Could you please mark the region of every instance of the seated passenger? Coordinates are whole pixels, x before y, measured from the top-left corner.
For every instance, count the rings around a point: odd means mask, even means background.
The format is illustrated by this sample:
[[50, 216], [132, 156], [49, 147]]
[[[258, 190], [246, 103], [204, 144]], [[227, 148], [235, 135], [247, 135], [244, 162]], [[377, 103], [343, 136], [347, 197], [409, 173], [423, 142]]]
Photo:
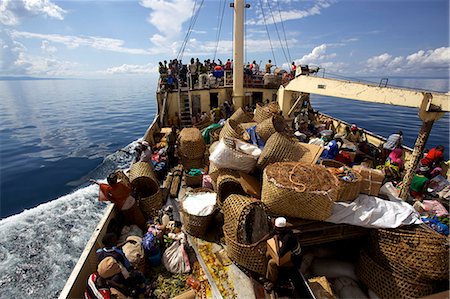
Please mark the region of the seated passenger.
[[435, 168], [435, 167], [439, 166], [440, 162], [443, 161], [444, 157], [444, 146], [440, 145], [439, 144], [436, 148], [432, 148], [427, 154], [420, 162], [420, 165], [427, 166], [431, 169]]
[[421, 166], [413, 178], [410, 188], [410, 194], [417, 200], [422, 200], [423, 197], [426, 192], [429, 183], [429, 179], [426, 176], [428, 173], [430, 169], [428, 166]]
[[361, 134], [356, 124], [352, 124], [351, 129], [350, 127], [350, 132], [346, 137], [347, 140], [351, 142], [356, 144], [361, 142], [362, 140]]

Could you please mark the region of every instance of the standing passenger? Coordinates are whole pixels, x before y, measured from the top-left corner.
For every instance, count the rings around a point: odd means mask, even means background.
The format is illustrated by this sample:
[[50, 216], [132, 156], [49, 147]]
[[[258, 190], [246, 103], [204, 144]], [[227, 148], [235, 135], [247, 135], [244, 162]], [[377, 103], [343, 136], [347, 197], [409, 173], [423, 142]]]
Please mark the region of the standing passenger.
[[265, 73], [270, 74], [271, 72], [271, 66], [272, 68], [271, 60], [269, 59], [267, 64], [265, 66]]

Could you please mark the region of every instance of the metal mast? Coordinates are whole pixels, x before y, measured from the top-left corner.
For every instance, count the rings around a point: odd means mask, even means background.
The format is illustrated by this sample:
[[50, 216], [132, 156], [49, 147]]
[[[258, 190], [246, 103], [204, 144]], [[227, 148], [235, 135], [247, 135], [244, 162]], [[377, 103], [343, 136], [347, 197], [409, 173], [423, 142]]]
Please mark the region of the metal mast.
[[244, 9], [245, 7], [244, 0], [235, 0], [230, 6], [234, 7], [234, 40], [233, 63], [233, 101], [235, 108], [243, 107], [244, 101], [243, 74], [243, 67], [244, 63], [243, 59], [244, 49]]

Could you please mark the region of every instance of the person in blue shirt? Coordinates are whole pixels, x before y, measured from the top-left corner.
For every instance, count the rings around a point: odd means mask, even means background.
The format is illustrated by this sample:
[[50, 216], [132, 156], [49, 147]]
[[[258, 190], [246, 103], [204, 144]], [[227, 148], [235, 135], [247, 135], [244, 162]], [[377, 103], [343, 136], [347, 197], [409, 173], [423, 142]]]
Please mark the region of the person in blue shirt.
[[332, 159], [334, 160], [338, 154], [341, 146], [342, 146], [343, 142], [341, 138], [339, 137], [335, 137], [334, 139], [329, 142], [328, 143], [324, 148], [323, 153], [322, 151], [321, 158], [324, 159]]

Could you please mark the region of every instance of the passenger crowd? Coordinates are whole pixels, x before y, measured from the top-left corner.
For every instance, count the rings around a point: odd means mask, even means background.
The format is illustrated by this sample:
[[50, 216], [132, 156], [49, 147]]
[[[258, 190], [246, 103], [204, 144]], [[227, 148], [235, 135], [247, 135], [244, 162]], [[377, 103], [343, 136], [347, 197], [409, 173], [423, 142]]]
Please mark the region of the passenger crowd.
[[[178, 88], [178, 83], [182, 87], [188, 86], [188, 78], [190, 78], [191, 87], [198, 86], [199, 89], [212, 85], [223, 85], [226, 72], [229, 74], [228, 80], [232, 81], [233, 60], [229, 59], [224, 63], [221, 59], [213, 60], [207, 59], [202, 62], [197, 58], [191, 58], [189, 64], [184, 64], [181, 60], [175, 59], [167, 61], [159, 62], [160, 88], [174, 89]], [[317, 72], [319, 68], [311, 68], [307, 65], [303, 66], [297, 66], [294, 61], [289, 67], [289, 71], [279, 68], [269, 59], [262, 69], [262, 61], [258, 64], [255, 60], [244, 65], [244, 79], [245, 83], [250, 84], [257, 79], [267, 85], [267, 76], [272, 74], [282, 83], [286, 83], [296, 76], [297, 68], [302, 71], [297, 74], [308, 74]]]

